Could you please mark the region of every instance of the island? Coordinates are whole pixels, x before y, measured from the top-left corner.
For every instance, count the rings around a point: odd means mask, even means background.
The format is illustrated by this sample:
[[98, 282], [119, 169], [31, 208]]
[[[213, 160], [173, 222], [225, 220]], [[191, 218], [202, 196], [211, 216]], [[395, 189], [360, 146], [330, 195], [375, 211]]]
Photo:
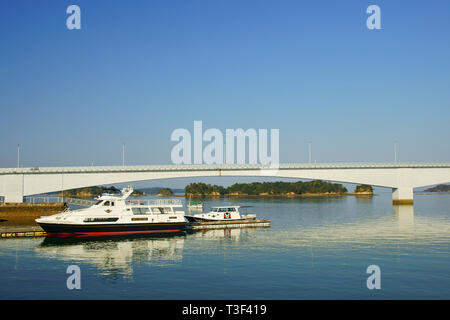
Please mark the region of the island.
[[354, 193], [357, 196], [372, 196], [373, 194], [373, 190], [372, 186], [364, 184], [360, 185], [359, 185], [355, 188]]
[[160, 188], [157, 193], [157, 196], [172, 196], [173, 194], [172, 190], [169, 188]]
[[435, 192], [446, 193], [450, 192], [450, 185], [446, 184], [441, 184], [436, 186], [423, 190], [425, 191], [422, 192]]
[[322, 180], [315, 180], [306, 182], [299, 181], [295, 182], [270, 182], [236, 183], [227, 188], [220, 186], [201, 183], [192, 183], [185, 187], [185, 195], [187, 198], [206, 197], [284, 197], [307, 196], [339, 196], [348, 194], [347, 189], [340, 184], [321, 181]]
[[[105, 193], [110, 194], [119, 194], [120, 190], [113, 186], [109, 187], [99, 186], [95, 186], [93, 187], [89, 187], [67, 190], [65, 190], [58, 193], [58, 196], [84, 198], [91, 198], [95, 197], [100, 196]], [[134, 190], [131, 196], [135, 197], [144, 196], [146, 195], [146, 193], [138, 190]]]

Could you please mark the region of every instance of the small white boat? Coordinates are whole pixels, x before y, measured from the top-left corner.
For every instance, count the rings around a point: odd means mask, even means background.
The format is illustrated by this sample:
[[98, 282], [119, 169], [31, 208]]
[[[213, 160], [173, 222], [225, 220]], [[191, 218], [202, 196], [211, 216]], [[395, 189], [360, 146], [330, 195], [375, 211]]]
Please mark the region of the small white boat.
[[48, 236], [89, 236], [116, 235], [150, 233], [170, 233], [184, 231], [186, 228], [186, 222], [183, 211], [176, 209], [183, 207], [180, 199], [170, 200], [140, 201], [126, 201], [133, 191], [133, 188], [125, 188], [119, 196], [115, 195], [105, 194], [98, 198], [98, 202], [91, 207], [77, 210], [67, 210], [61, 213], [54, 215], [41, 217], [35, 221], [46, 231]]
[[189, 209], [202, 210], [203, 208], [203, 203], [199, 201], [189, 201], [187, 207]]
[[212, 207], [211, 211], [207, 213], [202, 213], [191, 215], [186, 215], [185, 218], [191, 223], [195, 222], [216, 221], [214, 222], [221, 221], [232, 221], [253, 220], [257, 219], [255, 214], [241, 215], [239, 209], [249, 207], [251, 206], [221, 206], [219, 207]]

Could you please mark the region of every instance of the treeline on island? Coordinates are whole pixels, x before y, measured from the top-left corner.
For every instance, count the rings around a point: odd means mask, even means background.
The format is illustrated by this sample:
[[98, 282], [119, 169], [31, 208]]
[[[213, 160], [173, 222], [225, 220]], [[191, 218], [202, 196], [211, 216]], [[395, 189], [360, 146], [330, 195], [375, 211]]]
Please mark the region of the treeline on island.
[[[59, 196], [72, 197], [89, 198], [99, 196], [105, 193], [110, 194], [120, 194], [120, 190], [113, 186], [109, 187], [99, 186], [92, 186], [94, 187], [76, 188], [78, 189], [64, 190], [63, 192], [59, 192]], [[139, 190], [134, 190], [131, 196], [143, 196], [147, 194]]]
[[373, 194], [373, 190], [372, 186], [363, 184], [364, 185], [358, 185], [355, 189], [354, 193], [357, 194]]
[[161, 188], [157, 191], [157, 195], [160, 196], [169, 196], [173, 195], [173, 191], [169, 188]]
[[[268, 182], [238, 183], [234, 184], [227, 188], [221, 186], [202, 183], [192, 183], [185, 187], [185, 192], [186, 197], [228, 196], [286, 196], [309, 195], [341, 195], [348, 194], [347, 189], [341, 184], [327, 182], [318, 180], [304, 182], [300, 181], [294, 182]], [[363, 185], [356, 188], [355, 193], [372, 193], [372, 186]]]
[[423, 192], [450, 192], [450, 185], [445, 184], [441, 184], [436, 186], [423, 190], [425, 191]]

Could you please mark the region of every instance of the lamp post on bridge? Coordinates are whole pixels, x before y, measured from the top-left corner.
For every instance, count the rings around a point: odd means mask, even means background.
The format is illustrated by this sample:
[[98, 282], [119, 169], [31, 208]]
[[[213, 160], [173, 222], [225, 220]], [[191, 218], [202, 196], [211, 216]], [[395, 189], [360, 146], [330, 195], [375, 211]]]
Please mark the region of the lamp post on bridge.
[[125, 165], [125, 145], [123, 142], [122, 151], [122, 167], [126, 166]]
[[17, 149], [17, 168], [21, 167], [20, 166], [20, 144], [18, 144]]
[[394, 160], [396, 164], [397, 162], [397, 144], [395, 141], [394, 146]]
[[308, 146], [309, 152], [309, 162], [311, 165], [312, 161], [312, 142], [309, 142]]

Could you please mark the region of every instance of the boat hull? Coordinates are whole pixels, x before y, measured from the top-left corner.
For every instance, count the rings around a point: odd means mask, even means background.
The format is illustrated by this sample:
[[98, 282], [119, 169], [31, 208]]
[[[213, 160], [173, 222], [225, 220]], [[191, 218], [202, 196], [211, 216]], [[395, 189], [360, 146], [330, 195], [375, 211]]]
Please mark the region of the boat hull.
[[41, 228], [46, 232], [46, 236], [93, 236], [116, 235], [138, 234], [153, 233], [175, 233], [183, 231], [186, 229], [186, 222], [175, 222], [173, 223], [151, 223], [129, 224], [98, 224], [92, 225], [70, 224], [42, 223], [38, 223]]
[[189, 223], [200, 222], [222, 222], [237, 221], [242, 221], [247, 220], [243, 218], [237, 219], [216, 219], [202, 218], [193, 216], [189, 216], [185, 215], [185, 217], [188, 221]]

